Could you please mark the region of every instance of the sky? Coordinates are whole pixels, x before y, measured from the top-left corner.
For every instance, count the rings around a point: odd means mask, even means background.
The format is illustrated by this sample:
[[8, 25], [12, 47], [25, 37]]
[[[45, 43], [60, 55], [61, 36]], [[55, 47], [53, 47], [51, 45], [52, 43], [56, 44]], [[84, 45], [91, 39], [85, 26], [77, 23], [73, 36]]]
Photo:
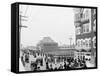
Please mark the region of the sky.
[[71, 37], [73, 38], [72, 43], [75, 43], [75, 32], [74, 19], [74, 15], [73, 8], [69, 7], [71, 8], [67, 7], [57, 7], [47, 6], [43, 6], [27, 5], [20, 5], [20, 11], [21, 13], [19, 14], [26, 16], [28, 17], [26, 18], [21, 18], [24, 19], [28, 20], [26, 21], [21, 21], [22, 25], [24, 25], [28, 27], [26, 28], [22, 28], [21, 31], [21, 42], [22, 46], [36, 46], [36, 45], [39, 41], [43, 39], [43, 37], [50, 37], [56, 42], [60, 45], [66, 44], [69, 45], [70, 43], [69, 38]]

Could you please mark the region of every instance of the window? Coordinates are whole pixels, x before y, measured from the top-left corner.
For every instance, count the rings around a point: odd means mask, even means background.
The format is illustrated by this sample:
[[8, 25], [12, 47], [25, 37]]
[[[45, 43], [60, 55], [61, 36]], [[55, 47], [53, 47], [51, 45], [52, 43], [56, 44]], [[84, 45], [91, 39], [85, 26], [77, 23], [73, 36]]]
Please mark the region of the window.
[[88, 33], [89, 31], [89, 23], [85, 24], [83, 26], [83, 33]]
[[93, 23], [94, 23], [93, 30], [94, 31], [96, 31], [96, 18]]
[[80, 39], [78, 39], [77, 42], [77, 47], [80, 47]]
[[85, 19], [89, 19], [89, 10], [86, 10], [85, 15]]
[[78, 43], [79, 45], [79, 40], [77, 40], [77, 47], [79, 47], [79, 46]]
[[81, 42], [80, 46], [83, 47], [83, 39], [81, 39], [81, 41], [79, 42]]
[[[90, 49], [91, 47], [91, 38], [86, 38], [84, 39], [78, 39], [77, 42], [77, 47], [81, 48], [82, 50], [82, 48], [85, 49]], [[94, 44], [95, 46], [95, 43]]]
[[82, 34], [81, 33], [81, 27], [77, 27], [76, 30], [76, 35]]
[[93, 41], [92, 39], [93, 43], [93, 48], [96, 48], [96, 37], [93, 37]]
[[85, 9], [83, 13], [82, 20], [83, 21], [89, 19], [89, 9]]
[[75, 21], [80, 21], [80, 14], [78, 13], [76, 14], [75, 15]]
[[83, 49], [85, 46], [85, 40], [83, 40], [83, 44], [82, 42], [83, 45]]
[[91, 48], [91, 38], [89, 38], [89, 48]]
[[93, 10], [93, 15], [97, 14], [96, 13], [96, 9]]
[[85, 47], [89, 49], [90, 47], [91, 49], [91, 38], [86, 38], [85, 41]]
[[88, 45], [88, 39], [86, 37], [85, 41], [86, 45], [85, 45], [87, 49]]

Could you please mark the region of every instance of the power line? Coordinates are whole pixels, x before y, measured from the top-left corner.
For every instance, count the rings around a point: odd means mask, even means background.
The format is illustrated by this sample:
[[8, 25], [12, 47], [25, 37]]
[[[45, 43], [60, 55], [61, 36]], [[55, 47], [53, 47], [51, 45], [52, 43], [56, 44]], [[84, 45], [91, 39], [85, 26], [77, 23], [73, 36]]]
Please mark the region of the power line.
[[27, 9], [28, 11], [28, 6], [26, 6], [26, 9], [24, 15], [21, 15], [22, 11], [20, 11], [19, 19], [19, 23], [20, 31], [21, 33], [21, 29], [22, 27], [27, 28], [27, 26], [23, 25], [22, 26], [22, 21], [26, 21], [28, 20], [24, 18], [28, 18], [26, 15]]
[[[27, 28], [27, 26], [22, 24], [22, 21], [27, 21], [26, 17], [27, 18], [29, 17], [25, 16], [27, 11], [28, 7], [27, 7], [25, 12], [23, 16], [22, 13], [22, 11], [20, 11], [19, 16], [19, 47], [21, 52], [21, 29], [23, 28]], [[19, 51], [19, 53], [20, 53], [20, 52]]]

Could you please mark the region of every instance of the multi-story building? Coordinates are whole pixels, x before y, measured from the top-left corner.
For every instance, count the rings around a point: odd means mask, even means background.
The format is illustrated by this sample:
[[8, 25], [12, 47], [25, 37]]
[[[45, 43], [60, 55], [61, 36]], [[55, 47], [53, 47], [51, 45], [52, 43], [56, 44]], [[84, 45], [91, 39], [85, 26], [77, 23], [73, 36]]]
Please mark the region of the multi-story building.
[[87, 58], [88, 55], [89, 60], [93, 62], [95, 61], [96, 53], [96, 48], [95, 50], [96, 46], [96, 9], [84, 8], [75, 8], [74, 11], [75, 15], [74, 16], [75, 19], [74, 20], [75, 27], [76, 37], [76, 47], [77, 51], [76, 54], [77, 52], [77, 57], [80, 57], [82, 60], [83, 57]]

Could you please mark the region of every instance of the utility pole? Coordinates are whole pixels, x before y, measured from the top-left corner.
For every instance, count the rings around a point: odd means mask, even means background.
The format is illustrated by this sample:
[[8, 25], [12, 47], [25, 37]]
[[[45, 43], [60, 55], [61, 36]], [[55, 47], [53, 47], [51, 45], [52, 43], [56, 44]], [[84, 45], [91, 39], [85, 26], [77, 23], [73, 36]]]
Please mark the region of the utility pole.
[[27, 28], [27, 26], [23, 25], [22, 26], [22, 21], [27, 21], [26, 17], [27, 19], [27, 16], [25, 16], [21, 15], [21, 11], [19, 14], [19, 47], [20, 51], [19, 49], [19, 54], [20, 56], [21, 48], [21, 29], [23, 28]]

